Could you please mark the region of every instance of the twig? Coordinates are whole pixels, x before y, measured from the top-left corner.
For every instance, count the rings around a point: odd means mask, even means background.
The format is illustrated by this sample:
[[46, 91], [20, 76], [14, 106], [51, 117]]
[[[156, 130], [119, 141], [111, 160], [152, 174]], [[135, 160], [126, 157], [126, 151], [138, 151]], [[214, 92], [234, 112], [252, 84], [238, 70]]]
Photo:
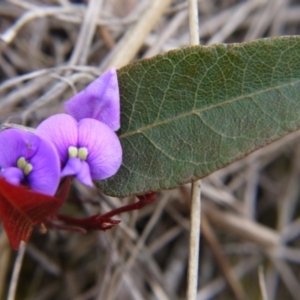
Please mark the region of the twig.
[[296, 300], [299, 299], [300, 292], [300, 288], [299, 283], [297, 279], [289, 265], [285, 262], [274, 258], [273, 260], [272, 258], [273, 265], [276, 267], [277, 271], [280, 275], [282, 280], [285, 284], [286, 287], [290, 293], [292, 299]]
[[[200, 180], [192, 183], [192, 196], [191, 200], [190, 225], [189, 257], [188, 266], [188, 280], [187, 295], [187, 299], [192, 300], [196, 300], [197, 296], [198, 277], [199, 257], [199, 253], [200, 235], [201, 231], [200, 227], [201, 221], [201, 182]], [[196, 0], [189, 0], [189, 22], [190, 44], [195, 45], [199, 44], [199, 36], [198, 13], [198, 5]]]
[[126, 261], [123, 270], [116, 270], [116, 272], [111, 276], [112, 283], [115, 282], [111, 287], [113, 287], [113, 291], [111, 291], [110, 296], [110, 297], [106, 299], [115, 299], [123, 281], [126, 277], [122, 277], [117, 281], [120, 274], [120, 271], [125, 272], [129, 272], [137, 258], [138, 255], [145, 243], [150, 233], [157, 222], [162, 213], [165, 206], [166, 205], [169, 198], [167, 197], [166, 197], [162, 199], [161, 198], [157, 206], [148, 223], [136, 244], [132, 249], [131, 247], [131, 253], [129, 257]]
[[182, 10], [182, 11], [175, 15], [173, 19], [168, 23], [166, 27], [159, 36], [155, 40], [152, 47], [144, 54], [143, 58], [145, 58], [153, 56], [159, 53], [161, 50], [166, 41], [167, 40], [177, 31], [179, 26], [186, 20], [188, 14], [188, 10]]
[[97, 19], [100, 12], [100, 7], [101, 9], [103, 0], [93, 0], [89, 2], [88, 7], [84, 17], [83, 24], [80, 30], [79, 36], [70, 60], [70, 65], [82, 64], [86, 64], [88, 53], [97, 25]]
[[265, 278], [263, 270], [263, 268], [261, 265], [258, 270], [259, 280], [259, 284], [262, 296], [262, 298], [263, 300], [267, 300], [269, 299], [267, 293]]
[[0, 254], [1, 252], [0, 259], [0, 299], [4, 299], [4, 294], [6, 291], [7, 283], [6, 285], [6, 280], [8, 272], [10, 272], [11, 258], [10, 260], [12, 253], [11, 248], [6, 234], [3, 229], [1, 231], [1, 225], [0, 228]]
[[[297, 144], [291, 159], [292, 160], [291, 164], [292, 166], [283, 194], [279, 196], [277, 207], [278, 214], [277, 223], [277, 229], [281, 232], [281, 236], [279, 248], [282, 253], [285, 252], [285, 257], [289, 260], [293, 257], [295, 257], [290, 250], [284, 249], [285, 244], [290, 242], [285, 233], [287, 232], [293, 236], [294, 233], [289, 226], [293, 219], [298, 198], [299, 191], [298, 190], [298, 186], [300, 171], [300, 164], [299, 160], [300, 150], [299, 144]], [[274, 299], [278, 287], [279, 273], [273, 265], [269, 272], [271, 274], [269, 275], [267, 295], [268, 295], [270, 299]]]
[[[210, 282], [202, 288], [199, 290], [197, 300], [205, 300], [212, 299], [225, 289], [226, 285], [226, 283], [223, 277], [218, 277]], [[258, 264], [261, 262], [262, 258], [258, 255], [259, 256], [252, 257], [247, 260], [243, 260], [240, 262], [235, 266], [231, 268], [230, 272], [232, 272], [236, 278], [240, 279], [246, 275], [247, 273], [252, 272], [255, 268], [257, 269]]]
[[47, 255], [32, 245], [30, 244], [28, 244], [27, 249], [27, 254], [31, 256], [46, 272], [54, 276], [59, 276], [62, 272], [61, 267], [51, 258], [47, 257]]
[[21, 242], [19, 248], [14, 265], [13, 270], [12, 278], [11, 279], [9, 289], [7, 300], [14, 300], [15, 298], [16, 290], [20, 273], [21, 268], [25, 252], [26, 248], [26, 243], [22, 241]]
[[193, 45], [197, 45], [200, 43], [199, 38], [199, 26], [198, 9], [198, 5], [196, 0], [189, 0], [189, 26], [190, 44]]
[[230, 265], [227, 260], [222, 253], [220, 246], [208, 221], [204, 214], [202, 217], [201, 227], [203, 235], [211, 250], [220, 269], [224, 276], [236, 299], [242, 300], [247, 298], [242, 286], [232, 272], [231, 273]]
[[255, 39], [263, 35], [266, 30], [270, 25], [273, 21], [277, 14], [277, 13], [283, 9], [282, 6], [284, 4], [282, 0], [272, 1], [268, 0], [267, 2], [266, 0], [266, 6], [264, 10], [261, 9], [259, 12], [259, 18], [255, 23], [254, 19], [248, 30], [248, 31], [244, 39], [246, 41]]
[[[55, 72], [67, 71], [70, 70], [78, 72], [84, 72], [88, 73], [89, 72], [94, 75], [97, 76], [101, 75], [101, 73], [98, 68], [91, 66], [65, 66], [64, 65], [60, 66], [51, 68], [47, 68], [35, 71], [9, 79], [0, 84], [0, 92], [4, 92], [5, 90], [25, 81], [33, 79], [39, 77], [45, 76], [52, 73], [57, 74]], [[1, 102], [0, 110], [4, 107], [3, 103], [2, 105], [3, 99]], [[11, 103], [6, 103], [7, 105], [10, 104], [11, 106]]]
[[207, 44], [211, 44], [223, 42], [227, 37], [231, 35], [234, 30], [239, 26], [250, 13], [260, 5], [261, 1], [262, 0], [257, 0], [253, 1], [249, 1], [240, 6], [237, 6], [234, 13], [230, 16], [230, 18], [226, 24], [209, 40]]
[[260, 168], [260, 162], [258, 158], [257, 160], [250, 164], [247, 173], [247, 178], [245, 191], [244, 202], [244, 213], [247, 219], [255, 219], [256, 209], [256, 204], [259, 174]]
[[280, 240], [280, 236], [276, 232], [276, 231], [259, 224], [258, 223], [244, 218], [235, 214], [222, 211], [222, 213], [216, 206], [204, 205], [203, 209], [205, 212], [207, 217], [212, 223], [221, 228], [244, 239], [252, 242], [258, 245], [263, 249], [275, 249], [278, 244]]
[[[48, 90], [48, 92], [33, 102], [27, 109], [23, 111], [22, 115], [23, 123], [26, 123], [28, 116], [34, 111], [38, 108], [43, 106], [47, 104], [54, 99], [56, 99], [69, 87], [71, 82], [73, 83], [77, 82], [81, 80], [82, 81], [87, 79], [91, 81], [95, 78], [89, 74], [81, 73], [75, 73], [63, 81], [61, 81], [52, 86], [52, 88]], [[72, 87], [74, 85], [71, 85], [71, 89]]]
[[13, 40], [16, 36], [19, 30], [28, 22], [34, 19], [57, 14], [62, 13], [72, 12], [73, 9], [70, 7], [44, 7], [46, 8], [39, 9], [35, 9], [31, 11], [26, 12], [16, 23], [1, 35], [0, 36], [0, 37], [4, 42], [9, 43], [13, 41]]
[[107, 48], [107, 49], [112, 50], [114, 48], [115, 44], [115, 42], [109, 31], [106, 26], [99, 26], [99, 31], [103, 39], [104, 43]]
[[111, 52], [106, 60], [101, 64], [101, 70], [104, 70], [112, 66], [119, 68], [129, 63], [135, 56], [144, 42], [145, 38], [153, 28], [159, 19], [171, 2], [171, 0], [153, 0], [147, 10], [141, 16], [139, 20], [132, 29], [127, 31], [125, 35]]
[[188, 273], [187, 299], [192, 300], [196, 300], [197, 293], [198, 277], [199, 254], [200, 234], [201, 233], [200, 226], [201, 220], [200, 222], [201, 208], [201, 182], [200, 180], [193, 183], [192, 186], [191, 210], [190, 217], [190, 233], [189, 250]]

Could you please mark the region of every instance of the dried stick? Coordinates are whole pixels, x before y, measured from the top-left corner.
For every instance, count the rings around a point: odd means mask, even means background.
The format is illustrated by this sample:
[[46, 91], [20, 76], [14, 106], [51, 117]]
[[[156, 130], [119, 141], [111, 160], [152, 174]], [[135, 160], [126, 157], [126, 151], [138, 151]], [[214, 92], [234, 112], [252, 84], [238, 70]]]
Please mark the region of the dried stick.
[[207, 219], [204, 214], [202, 217], [201, 227], [203, 235], [211, 250], [217, 262], [218, 266], [223, 274], [236, 299], [241, 300], [248, 299], [244, 291], [242, 286], [234, 275], [231, 271], [229, 261], [222, 255], [221, 248], [211, 227]]
[[14, 300], [15, 298], [16, 290], [19, 277], [22, 264], [26, 248], [26, 243], [22, 241], [21, 241], [17, 255], [14, 265], [12, 277], [10, 283], [8, 295], [7, 300]]
[[117, 294], [119, 291], [121, 287], [122, 281], [123, 281], [125, 277], [123, 277], [119, 278], [120, 272], [124, 273], [125, 272], [129, 272], [137, 258], [138, 255], [145, 243], [150, 233], [157, 222], [169, 198], [165, 197], [166, 198], [160, 199], [160, 200], [154, 214], [152, 214], [151, 218], [147, 224], [147, 225], [143, 231], [143, 232], [136, 244], [131, 250], [131, 253], [129, 257], [125, 262], [123, 270], [117, 270], [116, 271], [112, 276], [111, 282], [115, 283], [110, 286], [113, 287], [113, 291], [110, 291], [109, 295], [111, 295], [106, 299], [115, 299]]
[[259, 279], [259, 284], [262, 296], [262, 298], [263, 300], [267, 300], [269, 299], [268, 297], [266, 285], [265, 278], [263, 270], [263, 268], [264, 267], [260, 266], [258, 271]]
[[139, 20], [132, 29], [127, 31], [127, 32], [121, 40], [111, 52], [108, 57], [101, 66], [101, 70], [105, 70], [112, 66], [118, 68], [122, 67], [130, 62], [135, 56], [143, 44], [146, 37], [156, 24], [159, 19], [171, 2], [171, 0], [152, 0], [151, 4], [144, 14], [142, 14]]
[[162, 32], [158, 38], [154, 42], [152, 47], [144, 54], [143, 58], [145, 58], [153, 56], [159, 53], [166, 41], [167, 40], [177, 31], [179, 27], [186, 19], [188, 14], [188, 10], [183, 10], [177, 14], [173, 18]]
[[4, 299], [4, 294], [6, 291], [6, 285], [7, 287], [6, 281], [7, 275], [10, 270], [11, 255], [12, 253], [7, 236], [5, 232], [1, 226], [0, 227], [0, 254], [1, 252], [0, 259], [0, 299]]
[[66, 77], [64, 81], [61, 81], [52, 86], [52, 88], [48, 90], [49, 91], [39, 98], [28, 107], [22, 114], [23, 123], [26, 123], [28, 116], [34, 111], [38, 108], [43, 106], [49, 103], [53, 99], [57, 99], [64, 91], [68, 89], [70, 83], [74, 83], [79, 81], [87, 79], [91, 81], [95, 78], [89, 74], [81, 73], [75, 73], [67, 78]]
[[[4, 92], [7, 89], [12, 87], [25, 81], [34, 79], [35, 78], [44, 76], [48, 75], [52, 73], [55, 74], [62, 71], [69, 71], [69, 70], [86, 73], [90, 73], [96, 76], [100, 76], [102, 74], [101, 73], [98, 68], [91, 66], [67, 66], [61, 65], [63, 66], [59, 66], [51, 68], [46, 68], [39, 70], [35, 71], [12, 78], [9, 79], [0, 84], [0, 93]], [[12, 103], [5, 103], [5, 105], [3, 105], [3, 99], [1, 102], [0, 110], [1, 109], [6, 105], [12, 105]]]
[[[197, 296], [198, 276], [199, 254], [200, 235], [201, 231], [200, 227], [201, 221], [200, 222], [201, 208], [201, 180], [192, 183], [191, 211], [190, 216], [190, 233], [189, 250], [188, 273], [187, 299], [192, 300], [196, 300]], [[191, 45], [195, 45], [199, 44], [199, 36], [198, 13], [198, 7], [197, 0], [189, 0], [189, 21], [190, 43]]]
[[56, 15], [60, 13], [69, 13], [73, 11], [72, 7], [44, 7], [46, 8], [39, 9], [35, 9], [27, 12], [11, 27], [1, 35], [0, 34], [0, 39], [2, 39], [6, 44], [11, 43], [18, 33], [21, 28], [28, 22], [37, 18], [41, 18], [47, 16]]
[[[212, 299], [215, 297], [224, 290], [226, 286], [226, 282], [224, 278], [223, 277], [219, 277], [211, 281], [199, 290], [197, 300], [203, 300]], [[236, 278], [240, 279], [242, 278], [250, 272], [251, 272], [255, 269], [257, 269], [258, 264], [261, 263], [262, 258], [258, 255], [247, 260], [243, 260], [240, 262], [235, 266], [230, 269], [230, 271]]]
[[101, 9], [103, 0], [93, 0], [88, 2], [88, 6], [79, 35], [78, 40], [76, 44], [70, 60], [70, 65], [81, 64], [86, 64], [88, 53], [97, 25], [97, 19]]
[[198, 5], [196, 0], [189, 0], [189, 26], [190, 44], [193, 45], [197, 45], [200, 43], [199, 38], [199, 29], [198, 10]]
[[230, 17], [227, 23], [209, 40], [207, 44], [212, 44], [217, 43], [224, 42], [227, 37], [231, 35], [234, 30], [239, 27], [239, 26], [249, 14], [261, 4], [261, 0], [253, 0], [255, 1], [250, 1], [246, 2], [240, 6], [237, 6], [237, 7]]
[[189, 250], [188, 273], [187, 299], [192, 300], [196, 300], [197, 293], [198, 279], [199, 252], [200, 236], [201, 231], [200, 228], [201, 219], [200, 221], [201, 209], [201, 181], [199, 180], [192, 184], [191, 210], [190, 217], [190, 233]]

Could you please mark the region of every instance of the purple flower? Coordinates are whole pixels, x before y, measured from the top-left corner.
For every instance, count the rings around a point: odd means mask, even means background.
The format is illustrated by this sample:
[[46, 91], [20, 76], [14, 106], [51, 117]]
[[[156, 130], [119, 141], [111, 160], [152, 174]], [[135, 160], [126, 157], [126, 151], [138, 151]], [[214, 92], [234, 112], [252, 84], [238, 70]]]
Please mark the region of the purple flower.
[[78, 180], [87, 185], [93, 186], [92, 179], [97, 179], [99, 180], [107, 178], [115, 174], [121, 165], [122, 159], [122, 148], [118, 137], [110, 127], [103, 123], [93, 119], [87, 118], [83, 119], [78, 122], [71, 116], [64, 114], [59, 114], [51, 117], [42, 122], [36, 129], [36, 134], [51, 141], [57, 150], [61, 162], [62, 170], [61, 176], [65, 176], [69, 175], [76, 176]]
[[117, 73], [114, 67], [95, 80], [82, 91], [65, 103], [65, 111], [72, 116], [78, 121], [79, 121], [85, 118], [90, 118], [95, 119], [104, 123], [114, 131], [117, 131], [120, 127], [120, 100]]
[[9, 182], [15, 185], [24, 184], [29, 186], [33, 190], [50, 195], [54, 195], [58, 186], [60, 178], [60, 170], [59, 159], [55, 149], [49, 142], [32, 133], [16, 129], [9, 129], [1, 132], [0, 135], [0, 176], [4, 177]]

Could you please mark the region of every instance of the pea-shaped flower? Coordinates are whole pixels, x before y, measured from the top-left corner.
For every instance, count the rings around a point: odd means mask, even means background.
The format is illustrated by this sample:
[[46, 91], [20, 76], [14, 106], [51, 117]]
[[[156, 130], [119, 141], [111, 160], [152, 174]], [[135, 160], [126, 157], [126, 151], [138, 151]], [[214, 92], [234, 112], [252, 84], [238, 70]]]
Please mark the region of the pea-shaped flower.
[[60, 178], [60, 167], [58, 155], [54, 147], [46, 140], [32, 133], [26, 131], [15, 129], [8, 129], [0, 132], [0, 177], [4, 177], [9, 183], [16, 185], [22, 184], [28, 186], [33, 190], [50, 195], [54, 195], [58, 186]]
[[78, 123], [72, 116], [65, 114], [59, 114], [50, 117], [41, 123], [36, 130], [36, 134], [50, 141], [56, 148], [60, 159], [62, 171], [60, 176], [76, 176], [79, 181], [89, 186], [93, 186], [92, 179], [96, 179], [100, 180], [105, 179], [115, 174], [121, 165], [122, 159], [122, 148], [118, 137], [112, 129], [102, 122], [89, 118], [81, 119]]
[[117, 73], [115, 68], [111, 68], [91, 83], [83, 90], [74, 96], [68, 101], [65, 104], [65, 111], [79, 121], [84, 118], [90, 118], [95, 119], [104, 123], [114, 131], [117, 131], [120, 127], [120, 99], [118, 83]]

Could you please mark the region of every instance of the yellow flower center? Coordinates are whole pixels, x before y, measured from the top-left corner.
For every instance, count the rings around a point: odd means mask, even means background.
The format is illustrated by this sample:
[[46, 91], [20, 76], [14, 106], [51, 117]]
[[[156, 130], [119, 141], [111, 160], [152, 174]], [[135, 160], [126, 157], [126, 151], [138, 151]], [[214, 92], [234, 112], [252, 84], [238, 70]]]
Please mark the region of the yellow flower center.
[[86, 160], [88, 155], [88, 151], [87, 148], [83, 147], [82, 147], [80, 148], [79, 148], [78, 152], [78, 156], [80, 159], [85, 161]]
[[68, 153], [70, 158], [73, 158], [78, 156], [78, 149], [76, 147], [72, 146], [71, 145], [68, 149]]
[[80, 147], [79, 150], [77, 147], [71, 146], [68, 149], [69, 158], [74, 158], [76, 157], [83, 161], [85, 161], [87, 159], [88, 153], [88, 149], [84, 147]]
[[24, 157], [20, 157], [17, 161], [17, 167], [22, 170], [25, 175], [28, 175], [33, 169], [33, 168], [32, 164], [28, 163]]

